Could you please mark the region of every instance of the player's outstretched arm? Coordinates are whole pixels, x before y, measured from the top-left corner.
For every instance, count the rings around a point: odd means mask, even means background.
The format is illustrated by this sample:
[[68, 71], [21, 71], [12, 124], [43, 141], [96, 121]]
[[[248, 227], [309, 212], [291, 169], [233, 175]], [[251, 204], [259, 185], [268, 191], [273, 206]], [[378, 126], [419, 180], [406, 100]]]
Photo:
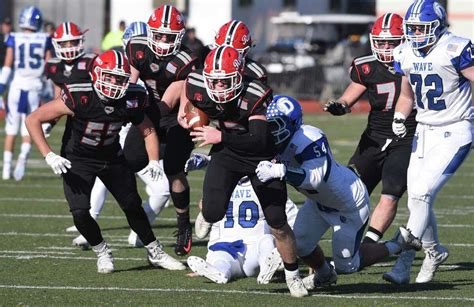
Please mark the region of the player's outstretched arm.
[[47, 141], [43, 132], [41, 125], [42, 123], [51, 121], [64, 115], [69, 115], [73, 116], [75, 114], [66, 106], [61, 98], [55, 98], [55, 99], [43, 105], [29, 115], [27, 117], [25, 123], [29, 133], [32, 139], [37, 146], [43, 157], [46, 157], [48, 153], [53, 152]]
[[344, 92], [343, 95], [336, 100], [332, 100], [325, 104], [324, 110], [332, 114], [337, 116], [346, 114], [350, 112], [352, 107], [358, 100], [367, 89], [366, 87], [362, 85], [355, 82], [351, 82]]

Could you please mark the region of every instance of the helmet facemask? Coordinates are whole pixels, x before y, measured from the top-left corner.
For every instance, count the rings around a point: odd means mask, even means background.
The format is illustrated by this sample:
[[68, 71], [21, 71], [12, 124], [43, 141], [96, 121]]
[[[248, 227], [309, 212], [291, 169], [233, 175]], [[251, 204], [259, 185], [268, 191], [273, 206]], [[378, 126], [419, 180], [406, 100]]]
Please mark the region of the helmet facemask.
[[[180, 50], [181, 42], [185, 32], [185, 29], [181, 29], [180, 31], [176, 31], [164, 28], [159, 29], [148, 27], [148, 35], [147, 40], [149, 48], [159, 57], [164, 57], [175, 54]], [[166, 40], [162, 40], [164, 36], [166, 36]]]
[[238, 72], [229, 73], [213, 71], [210, 73], [203, 72], [205, 78], [206, 90], [209, 96], [214, 102], [219, 103], [226, 103], [232, 100], [240, 94], [242, 90], [242, 75]]
[[281, 116], [277, 116], [268, 119], [269, 128], [272, 135], [275, 143], [277, 146], [282, 144], [292, 136], [290, 129], [288, 129], [288, 125], [284, 118], [280, 117]]
[[52, 39], [52, 41], [55, 51], [57, 57], [63, 60], [71, 61], [78, 58], [84, 54], [84, 46], [83, 44], [84, 40], [83, 35], [72, 39], [71, 38], [63, 39]]
[[120, 72], [116, 70], [104, 69], [98, 66], [93, 69], [98, 79], [94, 83], [94, 87], [100, 94], [106, 98], [111, 99], [119, 99], [125, 96], [129, 83], [130, 74], [125, 72]]
[[394, 60], [393, 56], [393, 52], [394, 48], [401, 44], [403, 37], [401, 36], [390, 36], [376, 35], [370, 34], [370, 41], [372, 52], [378, 61], [384, 63], [392, 63]]
[[434, 44], [437, 40], [436, 30], [440, 25], [440, 21], [436, 20], [427, 22], [417, 21], [408, 21], [410, 20], [404, 22], [404, 28], [405, 36], [407, 40], [411, 45], [413, 49], [421, 49]]

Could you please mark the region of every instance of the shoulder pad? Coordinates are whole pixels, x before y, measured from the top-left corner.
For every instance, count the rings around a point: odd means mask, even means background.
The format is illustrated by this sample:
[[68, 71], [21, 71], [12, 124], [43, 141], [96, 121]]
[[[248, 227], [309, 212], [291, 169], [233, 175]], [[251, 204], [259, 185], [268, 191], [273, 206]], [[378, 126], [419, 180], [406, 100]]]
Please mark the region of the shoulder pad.
[[175, 56], [179, 59], [186, 65], [190, 63], [195, 57], [190, 53], [183, 50], [180, 50]]
[[137, 84], [130, 83], [127, 90], [129, 92], [138, 93], [142, 93], [146, 94], [147, 93], [146, 89], [142, 86]]
[[357, 65], [358, 65], [370, 62], [377, 61], [375, 57], [372, 55], [368, 55], [364, 56], [358, 57], [354, 59], [354, 64]]
[[61, 59], [57, 58], [50, 58], [47, 62], [47, 64], [57, 64], [61, 62]]
[[129, 42], [129, 44], [134, 45], [143, 45], [147, 46], [148, 45], [147, 38], [146, 36], [134, 36]]
[[98, 54], [93, 53], [86, 53], [81, 57], [84, 58], [88, 58], [93, 59], [98, 56], [96, 55]]
[[89, 92], [93, 90], [92, 83], [75, 83], [71, 84], [66, 84], [67, 89], [72, 93], [73, 92]]
[[297, 146], [298, 150], [296, 153], [298, 153], [305, 149], [306, 147], [321, 138], [325, 136], [322, 130], [313, 126], [307, 125], [302, 125], [300, 129], [297, 130], [291, 140], [291, 143]]
[[259, 97], [263, 97], [268, 91], [269, 89], [270, 88], [266, 86], [259, 81], [255, 80], [254, 80], [250, 82], [249, 81], [247, 88], [247, 92], [251, 93]]
[[255, 76], [257, 76], [257, 78], [261, 78], [265, 76], [266, 76], [265, 70], [261, 65], [256, 62], [252, 60], [248, 61], [246, 61], [246, 63], [245, 67], [251, 71], [252, 71]]
[[187, 80], [188, 83], [198, 87], [205, 88], [204, 78], [201, 72], [201, 70], [197, 71], [194, 71], [189, 74]]

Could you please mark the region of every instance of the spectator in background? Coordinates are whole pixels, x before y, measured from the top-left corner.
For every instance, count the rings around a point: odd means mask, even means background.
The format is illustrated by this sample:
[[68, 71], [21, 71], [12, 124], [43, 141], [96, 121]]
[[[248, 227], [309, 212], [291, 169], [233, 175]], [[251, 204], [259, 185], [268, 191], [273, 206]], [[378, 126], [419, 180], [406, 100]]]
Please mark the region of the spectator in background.
[[56, 27], [54, 23], [49, 21], [47, 22], [45, 22], [43, 30], [47, 33], [50, 34], [50, 35], [52, 38], [55, 31]]
[[[7, 47], [5, 43], [13, 29], [11, 20], [8, 16], [2, 21], [1, 25], [0, 34], [0, 63], [4, 63], [5, 56]], [[3, 97], [1, 94], [0, 97], [0, 111], [5, 108], [4, 107], [4, 100], [6, 99], [8, 91], [5, 91]], [[1, 74], [2, 67], [0, 67], [0, 72]]]
[[199, 64], [204, 62], [204, 49], [205, 47], [202, 41], [196, 36], [196, 32], [194, 28], [189, 28], [186, 32], [183, 38], [182, 43], [187, 47], [197, 56]]
[[126, 25], [125, 21], [121, 20], [119, 23], [119, 29], [115, 31], [111, 31], [107, 33], [102, 41], [101, 49], [104, 51], [114, 48], [117, 48], [118, 51], [122, 51], [122, 39], [124, 31], [125, 31]]

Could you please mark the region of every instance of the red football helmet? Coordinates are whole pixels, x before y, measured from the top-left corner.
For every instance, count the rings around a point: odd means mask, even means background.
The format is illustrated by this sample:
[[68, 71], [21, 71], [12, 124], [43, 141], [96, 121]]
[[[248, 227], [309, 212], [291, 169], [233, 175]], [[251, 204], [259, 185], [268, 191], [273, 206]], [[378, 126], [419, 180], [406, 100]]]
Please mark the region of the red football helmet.
[[225, 103], [230, 101], [239, 95], [242, 90], [242, 77], [244, 66], [244, 60], [241, 54], [234, 48], [227, 46], [221, 46], [211, 51], [207, 56], [205, 60], [203, 72], [206, 90], [210, 98], [217, 103]]
[[221, 26], [215, 38], [215, 47], [224, 46], [230, 46], [234, 48], [239, 51], [244, 58], [246, 56], [249, 50], [253, 45], [253, 42], [248, 28], [242, 21], [232, 20]]
[[158, 56], [162, 57], [174, 54], [179, 51], [180, 45], [185, 32], [185, 24], [183, 15], [174, 7], [170, 5], [162, 5], [153, 12], [148, 21], [148, 45], [153, 52]]
[[95, 58], [92, 69], [91, 76], [92, 74], [93, 85], [99, 95], [100, 96], [112, 99], [119, 99], [125, 96], [129, 84], [130, 72], [130, 66], [128, 61], [124, 55], [120, 52], [115, 50], [108, 50]]
[[84, 34], [76, 24], [71, 22], [64, 22], [57, 27], [53, 35], [52, 40], [53, 45], [55, 49], [56, 56], [60, 59], [70, 61], [76, 59], [84, 54], [84, 48], [83, 44], [84, 40]]
[[403, 41], [404, 34], [403, 29], [403, 18], [397, 14], [387, 13], [377, 19], [372, 28], [370, 36], [371, 49], [377, 60], [383, 63], [389, 63], [393, 62], [393, 49]]

